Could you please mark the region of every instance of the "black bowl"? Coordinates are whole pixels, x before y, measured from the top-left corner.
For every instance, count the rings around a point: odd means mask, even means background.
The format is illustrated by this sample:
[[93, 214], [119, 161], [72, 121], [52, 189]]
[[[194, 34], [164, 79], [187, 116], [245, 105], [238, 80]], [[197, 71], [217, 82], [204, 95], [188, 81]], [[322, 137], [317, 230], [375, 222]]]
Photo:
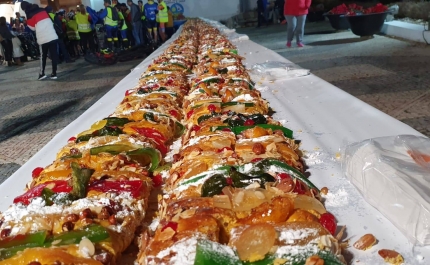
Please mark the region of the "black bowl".
[[313, 22], [324, 21], [324, 11], [310, 11], [307, 16], [307, 19], [309, 22]]
[[324, 15], [328, 18], [331, 25], [334, 29], [339, 30], [346, 30], [350, 28], [350, 25], [348, 19], [345, 15], [341, 14], [326, 14]]
[[384, 12], [386, 13], [379, 13], [367, 14], [352, 16], [348, 16], [348, 18], [351, 28], [351, 30], [354, 34], [362, 37], [367, 36], [371, 36], [375, 34], [379, 33], [383, 25], [388, 12]]

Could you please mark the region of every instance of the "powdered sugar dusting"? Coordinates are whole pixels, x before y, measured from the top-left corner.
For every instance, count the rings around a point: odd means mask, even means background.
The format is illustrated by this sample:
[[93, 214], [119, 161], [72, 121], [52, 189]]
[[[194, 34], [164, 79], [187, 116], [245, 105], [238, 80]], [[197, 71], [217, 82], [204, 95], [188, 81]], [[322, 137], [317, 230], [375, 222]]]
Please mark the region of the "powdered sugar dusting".
[[166, 155], [164, 159], [167, 162], [172, 162], [173, 160], [173, 155], [178, 153], [182, 145], [182, 138], [177, 139], [179, 140], [174, 141], [172, 145], [170, 146], [170, 150]]
[[328, 195], [322, 195], [323, 198], [325, 198], [325, 205], [328, 207], [341, 207], [347, 205], [348, 205], [349, 197], [348, 199], [348, 194], [345, 190], [345, 189], [342, 188], [340, 189], [334, 193], [329, 191], [327, 194]]
[[[170, 259], [168, 264], [173, 265], [193, 265], [196, 253], [197, 241], [198, 237], [193, 237], [189, 238], [186, 238], [179, 241], [170, 247], [165, 249], [158, 253], [156, 257], [160, 259], [170, 255], [170, 253], [176, 253]], [[165, 262], [161, 264], [166, 264]]]
[[257, 86], [254, 88], [261, 92], [264, 92], [269, 90], [269, 87], [265, 86]]
[[318, 231], [314, 229], [310, 229], [306, 228], [307, 229], [291, 230], [284, 230], [280, 232], [279, 239], [280, 241], [284, 241], [288, 244], [293, 244], [298, 240], [304, 239], [310, 237], [308, 236], [313, 236], [317, 234], [319, 232]]

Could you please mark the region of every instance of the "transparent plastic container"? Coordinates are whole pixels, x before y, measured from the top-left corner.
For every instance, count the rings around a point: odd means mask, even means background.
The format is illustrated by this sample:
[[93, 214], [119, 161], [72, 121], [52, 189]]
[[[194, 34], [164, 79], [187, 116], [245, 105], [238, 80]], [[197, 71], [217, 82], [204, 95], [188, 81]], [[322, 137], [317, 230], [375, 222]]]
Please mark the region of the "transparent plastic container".
[[368, 203], [372, 205], [388, 219], [415, 245], [430, 245], [430, 138], [410, 135], [400, 135], [370, 139], [346, 146], [343, 151], [342, 170], [346, 176], [360, 192]]
[[264, 63], [254, 64], [251, 69], [251, 73], [256, 75], [261, 76], [270, 81], [282, 80], [299, 77], [306, 76], [310, 74], [310, 70], [301, 67], [293, 63], [288, 63], [276, 61], [269, 61]]

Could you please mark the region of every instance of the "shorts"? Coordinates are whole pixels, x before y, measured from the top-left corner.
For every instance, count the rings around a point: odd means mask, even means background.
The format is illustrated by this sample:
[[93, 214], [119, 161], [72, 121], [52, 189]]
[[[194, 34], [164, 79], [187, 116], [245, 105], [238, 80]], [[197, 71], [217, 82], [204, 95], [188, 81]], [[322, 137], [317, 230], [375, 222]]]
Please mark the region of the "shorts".
[[156, 30], [157, 26], [157, 22], [154, 20], [147, 20], [146, 23], [148, 30], [151, 30], [155, 28]]

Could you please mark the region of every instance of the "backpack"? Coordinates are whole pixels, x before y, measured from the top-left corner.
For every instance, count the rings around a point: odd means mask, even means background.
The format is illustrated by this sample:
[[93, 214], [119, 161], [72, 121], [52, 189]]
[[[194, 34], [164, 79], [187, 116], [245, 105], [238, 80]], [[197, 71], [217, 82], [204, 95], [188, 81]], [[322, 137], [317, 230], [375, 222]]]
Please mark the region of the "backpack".
[[111, 8], [112, 14], [112, 18], [110, 18], [114, 21], [119, 21], [119, 17], [118, 12], [116, 9], [117, 8], [113, 8], [109, 6], [110, 10]]
[[48, 15], [53, 23], [53, 26], [57, 35], [59, 39], [63, 39], [65, 37], [62, 28], [57, 25], [52, 17]]

